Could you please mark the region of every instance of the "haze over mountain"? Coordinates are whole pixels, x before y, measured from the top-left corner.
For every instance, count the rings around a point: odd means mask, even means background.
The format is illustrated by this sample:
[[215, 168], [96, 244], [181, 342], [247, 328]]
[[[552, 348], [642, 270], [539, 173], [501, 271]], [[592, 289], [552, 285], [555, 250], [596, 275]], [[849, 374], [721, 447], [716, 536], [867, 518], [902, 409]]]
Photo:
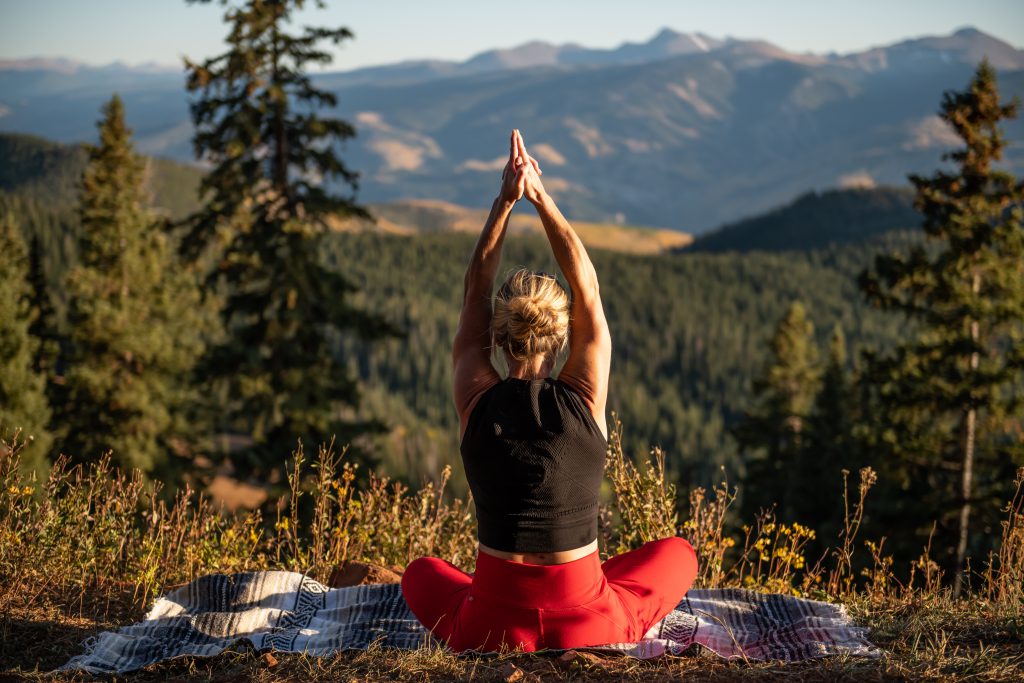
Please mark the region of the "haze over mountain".
[[[81, 180], [87, 161], [87, 151], [82, 145], [57, 143], [33, 136], [0, 132], [0, 213], [5, 198], [32, 202], [45, 211], [69, 217], [77, 213]], [[434, 200], [404, 200], [367, 206], [376, 220], [335, 220], [332, 227], [341, 232], [374, 232], [404, 235], [414, 235], [437, 232], [479, 232], [488, 215], [487, 209], [472, 209]], [[164, 159], [143, 157], [147, 168], [145, 190], [150, 199], [151, 207], [175, 220], [184, 218], [200, 207], [198, 190], [202, 177], [202, 169]], [[574, 221], [574, 227], [587, 247], [637, 254], [654, 254], [680, 249], [693, 241], [688, 234], [677, 231]], [[509, 224], [510, 232], [544, 234], [543, 226], [534, 212], [516, 212]], [[70, 219], [76, 226], [78, 219]]]
[[[919, 38], [847, 55], [794, 54], [762, 41], [723, 39], [665, 30], [646, 42], [607, 50], [541, 43], [485, 52], [461, 63], [428, 60], [317, 75], [320, 84], [339, 94], [338, 114], [355, 122], [359, 135], [344, 151], [347, 160], [363, 173], [359, 199], [370, 202], [428, 198], [477, 208], [488, 204], [495, 191], [509, 129], [519, 126], [545, 170], [544, 183], [574, 219], [661, 226], [697, 233], [780, 205], [809, 190], [904, 183], [907, 172], [931, 172], [956, 139], [935, 115], [944, 89], [964, 89], [977, 62], [986, 55], [998, 70], [1004, 99], [1024, 95], [1024, 52], [976, 29], [962, 29], [949, 36]], [[100, 105], [116, 90], [122, 95], [140, 151], [186, 161], [193, 157], [183, 74], [154, 67], [87, 67], [69, 62], [0, 62], [0, 130], [30, 132], [61, 141], [92, 140]], [[1007, 126], [1009, 168], [1024, 168], [1024, 125], [1018, 120]]]

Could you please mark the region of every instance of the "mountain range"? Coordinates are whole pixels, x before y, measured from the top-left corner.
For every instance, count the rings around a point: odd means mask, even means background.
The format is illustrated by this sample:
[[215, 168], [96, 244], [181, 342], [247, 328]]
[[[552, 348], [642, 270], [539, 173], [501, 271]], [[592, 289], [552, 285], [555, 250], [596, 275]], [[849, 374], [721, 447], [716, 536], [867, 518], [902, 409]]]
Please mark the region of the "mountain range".
[[[359, 135], [341, 150], [349, 163], [363, 172], [358, 195], [361, 201], [429, 200], [474, 207], [486, 207], [495, 193], [509, 129], [519, 127], [545, 170], [544, 183], [572, 219], [608, 223], [659, 226], [695, 234], [760, 213], [814, 190], [904, 184], [907, 172], [932, 172], [957, 139], [935, 115], [945, 89], [964, 89], [979, 60], [986, 56], [998, 70], [1003, 99], [1024, 95], [1024, 51], [970, 27], [950, 35], [919, 38], [851, 54], [793, 54], [764, 41], [728, 39], [664, 30], [647, 42], [606, 49], [536, 43], [482, 53], [462, 63], [427, 60], [316, 75], [317, 84], [339, 95], [338, 115], [354, 122]], [[114, 91], [121, 93], [141, 152], [190, 162], [191, 132], [182, 72], [152, 65], [89, 67], [59, 60], [0, 61], [0, 130], [28, 132], [63, 142], [92, 140], [101, 104]], [[1004, 164], [1014, 172], [1024, 168], [1024, 125], [1014, 120], [1005, 127], [1010, 144]]]

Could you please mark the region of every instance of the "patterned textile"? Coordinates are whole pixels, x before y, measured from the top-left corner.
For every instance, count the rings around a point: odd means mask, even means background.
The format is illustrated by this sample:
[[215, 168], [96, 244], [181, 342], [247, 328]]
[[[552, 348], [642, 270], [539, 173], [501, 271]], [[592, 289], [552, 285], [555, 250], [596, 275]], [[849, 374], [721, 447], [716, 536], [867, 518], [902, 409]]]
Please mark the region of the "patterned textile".
[[[72, 658], [59, 670], [81, 670], [93, 673], [123, 673], [178, 656], [214, 656], [243, 639], [257, 648], [322, 656], [344, 649], [364, 649], [373, 644], [410, 650], [429, 642], [431, 637], [408, 610], [398, 584], [368, 585], [331, 589], [301, 574], [278, 570], [202, 577], [158, 599], [144, 621], [87, 639], [84, 653]], [[792, 661], [838, 654], [876, 656], [880, 653], [866, 639], [866, 629], [852, 625], [843, 606], [791, 597], [728, 589], [724, 590], [691, 590], [678, 608], [653, 627], [642, 641], [588, 649], [621, 653], [641, 658], [680, 653], [699, 645], [724, 658]]]

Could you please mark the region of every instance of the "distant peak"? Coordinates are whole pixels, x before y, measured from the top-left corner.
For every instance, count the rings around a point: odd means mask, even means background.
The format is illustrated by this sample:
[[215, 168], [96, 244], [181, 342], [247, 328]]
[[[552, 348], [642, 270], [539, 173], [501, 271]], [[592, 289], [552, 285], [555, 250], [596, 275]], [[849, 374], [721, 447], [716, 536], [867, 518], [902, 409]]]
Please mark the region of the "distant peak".
[[65, 73], [73, 73], [87, 66], [83, 63], [72, 59], [59, 57], [54, 58], [40, 57], [32, 57], [21, 59], [0, 59], [0, 69], [16, 71], [33, 70], [50, 70]]
[[683, 36], [683, 34], [665, 26], [654, 36], [650, 42], [658, 42], [672, 39]]
[[558, 47], [557, 46], [549, 42], [538, 40], [532, 40], [509, 49], [525, 49], [548, 48]]

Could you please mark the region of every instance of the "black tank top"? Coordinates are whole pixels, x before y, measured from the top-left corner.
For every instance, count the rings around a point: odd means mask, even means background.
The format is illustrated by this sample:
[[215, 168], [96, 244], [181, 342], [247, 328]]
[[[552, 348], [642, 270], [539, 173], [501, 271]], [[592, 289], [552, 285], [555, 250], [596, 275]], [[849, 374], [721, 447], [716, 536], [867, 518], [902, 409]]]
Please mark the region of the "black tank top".
[[573, 388], [556, 378], [528, 380], [508, 378], [491, 387], [481, 396], [469, 417], [460, 450], [477, 511], [479, 541], [490, 548], [508, 552], [556, 552], [586, 546], [597, 538], [598, 495], [602, 481], [607, 442], [585, 402]]

